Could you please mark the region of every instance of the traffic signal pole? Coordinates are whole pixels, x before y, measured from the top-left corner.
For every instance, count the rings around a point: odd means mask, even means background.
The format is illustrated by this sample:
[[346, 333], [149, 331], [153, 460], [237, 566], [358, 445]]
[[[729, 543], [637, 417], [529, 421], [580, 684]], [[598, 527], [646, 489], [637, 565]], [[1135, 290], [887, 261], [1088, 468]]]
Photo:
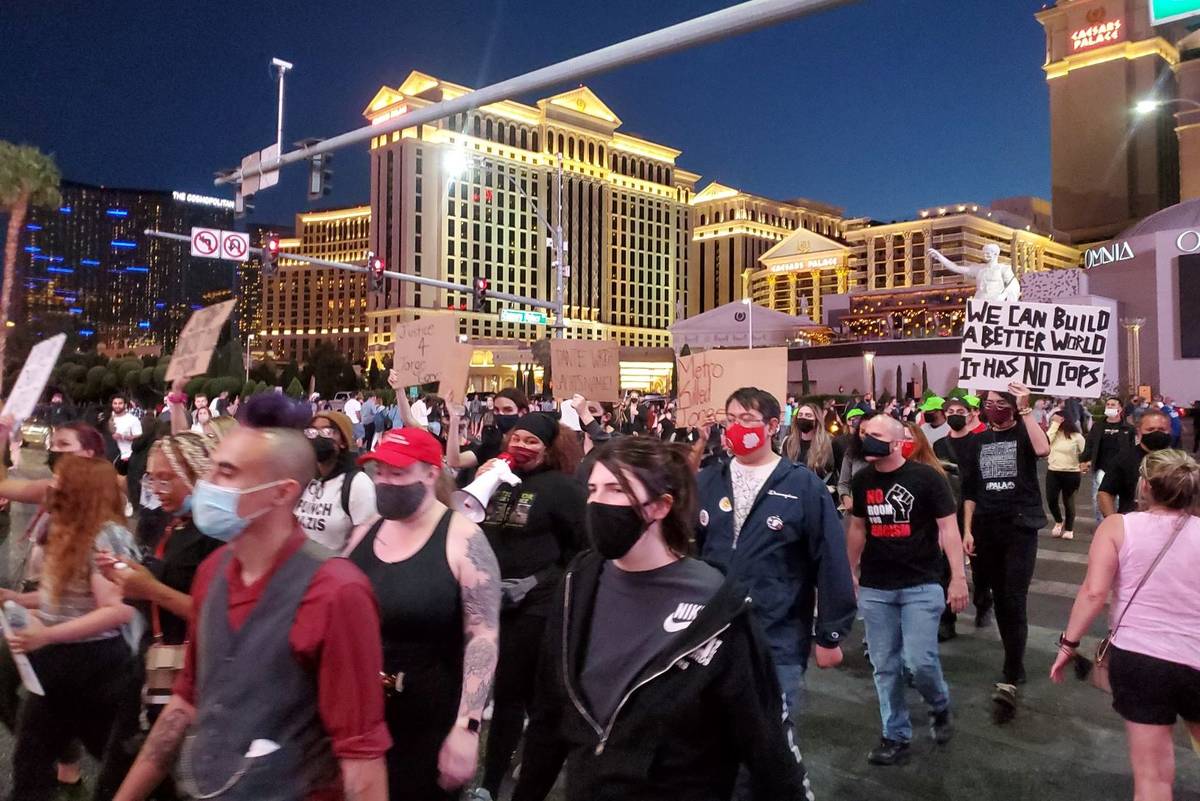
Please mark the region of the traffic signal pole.
[[[474, 291], [472, 286], [385, 270], [382, 275], [403, 281], [436, 288], [470, 294]], [[281, 251], [278, 258], [286, 258], [308, 264], [344, 270], [349, 272], [371, 274], [370, 267], [333, 261]], [[490, 298], [528, 306], [553, 310], [557, 307], [554, 302], [489, 290], [486, 297]], [[188, 235], [146, 229], [143, 233], [148, 236], [182, 242], [190, 243], [191, 239]], [[248, 253], [262, 257], [263, 249], [258, 247], [248, 247]], [[415, 309], [422, 312], [427, 309]]]
[[556, 280], [555, 299], [555, 313], [554, 334], [555, 338], [565, 338], [564, 303], [564, 279], [568, 269], [566, 259], [566, 248], [563, 235], [563, 154], [559, 152], [556, 159], [556, 178], [555, 183], [557, 216], [553, 239], [554, 243], [554, 267]]
[[372, 138], [431, 122], [489, 104], [527, 95], [556, 86], [577, 82], [581, 79], [620, 67], [755, 30], [850, 3], [855, 0], [750, 0], [745, 2], [612, 45], [420, 109], [416, 109], [376, 125], [368, 125], [327, 139], [311, 147], [294, 150], [245, 170], [235, 169], [217, 176], [214, 185], [240, 184], [243, 179], [274, 171], [286, 165], [306, 161], [314, 155], [368, 142]]

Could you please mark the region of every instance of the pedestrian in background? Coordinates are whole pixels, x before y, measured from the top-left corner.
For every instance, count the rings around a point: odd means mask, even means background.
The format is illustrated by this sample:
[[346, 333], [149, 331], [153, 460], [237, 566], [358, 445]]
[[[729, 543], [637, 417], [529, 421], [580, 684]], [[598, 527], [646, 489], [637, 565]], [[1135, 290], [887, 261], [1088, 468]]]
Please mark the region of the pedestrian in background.
[[1091, 472], [1091, 495], [1097, 523], [1104, 519], [1098, 501], [1098, 493], [1106, 475], [1124, 450], [1134, 446], [1134, 429], [1125, 421], [1121, 401], [1116, 397], [1107, 397], [1105, 402], [1103, 423], [1093, 425], [1088, 433], [1084, 453], [1081, 457], [1081, 470], [1086, 466]]
[[1047, 436], [1050, 446], [1046, 477], [1046, 495], [1051, 514], [1055, 522], [1052, 532], [1052, 537], [1070, 540], [1074, 538], [1075, 509], [1075, 496], [1081, 484], [1081, 458], [1086, 448], [1086, 441], [1081, 433], [1077, 419], [1065, 409], [1057, 409], [1051, 416]]

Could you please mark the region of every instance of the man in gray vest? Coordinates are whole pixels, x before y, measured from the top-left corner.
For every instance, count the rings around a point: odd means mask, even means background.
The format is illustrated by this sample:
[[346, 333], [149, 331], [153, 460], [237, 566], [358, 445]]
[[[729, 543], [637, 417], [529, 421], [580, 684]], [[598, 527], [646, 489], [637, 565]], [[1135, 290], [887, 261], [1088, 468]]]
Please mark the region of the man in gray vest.
[[193, 519], [204, 534], [228, 542], [203, 562], [194, 579], [185, 663], [172, 697], [155, 724], [116, 797], [117, 801], [143, 801], [178, 762], [177, 784], [186, 796], [234, 801], [383, 801], [388, 797], [384, 756], [391, 744], [384, 718], [380, 624], [371, 584], [349, 561], [335, 557], [306, 538], [292, 511], [316, 468], [312, 447], [298, 430], [240, 428], [229, 434], [214, 454], [212, 475], [198, 482], [192, 496]]

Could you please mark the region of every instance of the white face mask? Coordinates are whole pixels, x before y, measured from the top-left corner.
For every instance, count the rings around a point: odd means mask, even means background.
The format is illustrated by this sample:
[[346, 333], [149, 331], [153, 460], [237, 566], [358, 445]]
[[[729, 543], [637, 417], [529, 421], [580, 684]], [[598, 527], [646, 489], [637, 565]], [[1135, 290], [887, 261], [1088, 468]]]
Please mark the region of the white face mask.
[[1119, 408], [1115, 409], [1111, 408], [1105, 408], [1105, 415], [1108, 420], [1118, 420], [1121, 415], [1121, 411]]

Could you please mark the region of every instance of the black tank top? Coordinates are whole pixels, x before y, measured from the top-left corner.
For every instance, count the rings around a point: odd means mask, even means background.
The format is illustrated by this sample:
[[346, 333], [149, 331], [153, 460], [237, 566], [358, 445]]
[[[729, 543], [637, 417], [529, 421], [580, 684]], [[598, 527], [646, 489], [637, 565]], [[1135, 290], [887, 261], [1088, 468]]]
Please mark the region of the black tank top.
[[369, 578], [378, 599], [385, 672], [405, 672], [405, 694], [431, 690], [430, 683], [449, 691], [457, 702], [457, 690], [450, 687], [460, 685], [464, 642], [460, 587], [446, 559], [446, 543], [452, 512], [447, 510], [427, 542], [412, 556], [400, 562], [385, 562], [376, 555], [374, 545], [382, 520], [376, 523], [350, 554], [349, 559]]

